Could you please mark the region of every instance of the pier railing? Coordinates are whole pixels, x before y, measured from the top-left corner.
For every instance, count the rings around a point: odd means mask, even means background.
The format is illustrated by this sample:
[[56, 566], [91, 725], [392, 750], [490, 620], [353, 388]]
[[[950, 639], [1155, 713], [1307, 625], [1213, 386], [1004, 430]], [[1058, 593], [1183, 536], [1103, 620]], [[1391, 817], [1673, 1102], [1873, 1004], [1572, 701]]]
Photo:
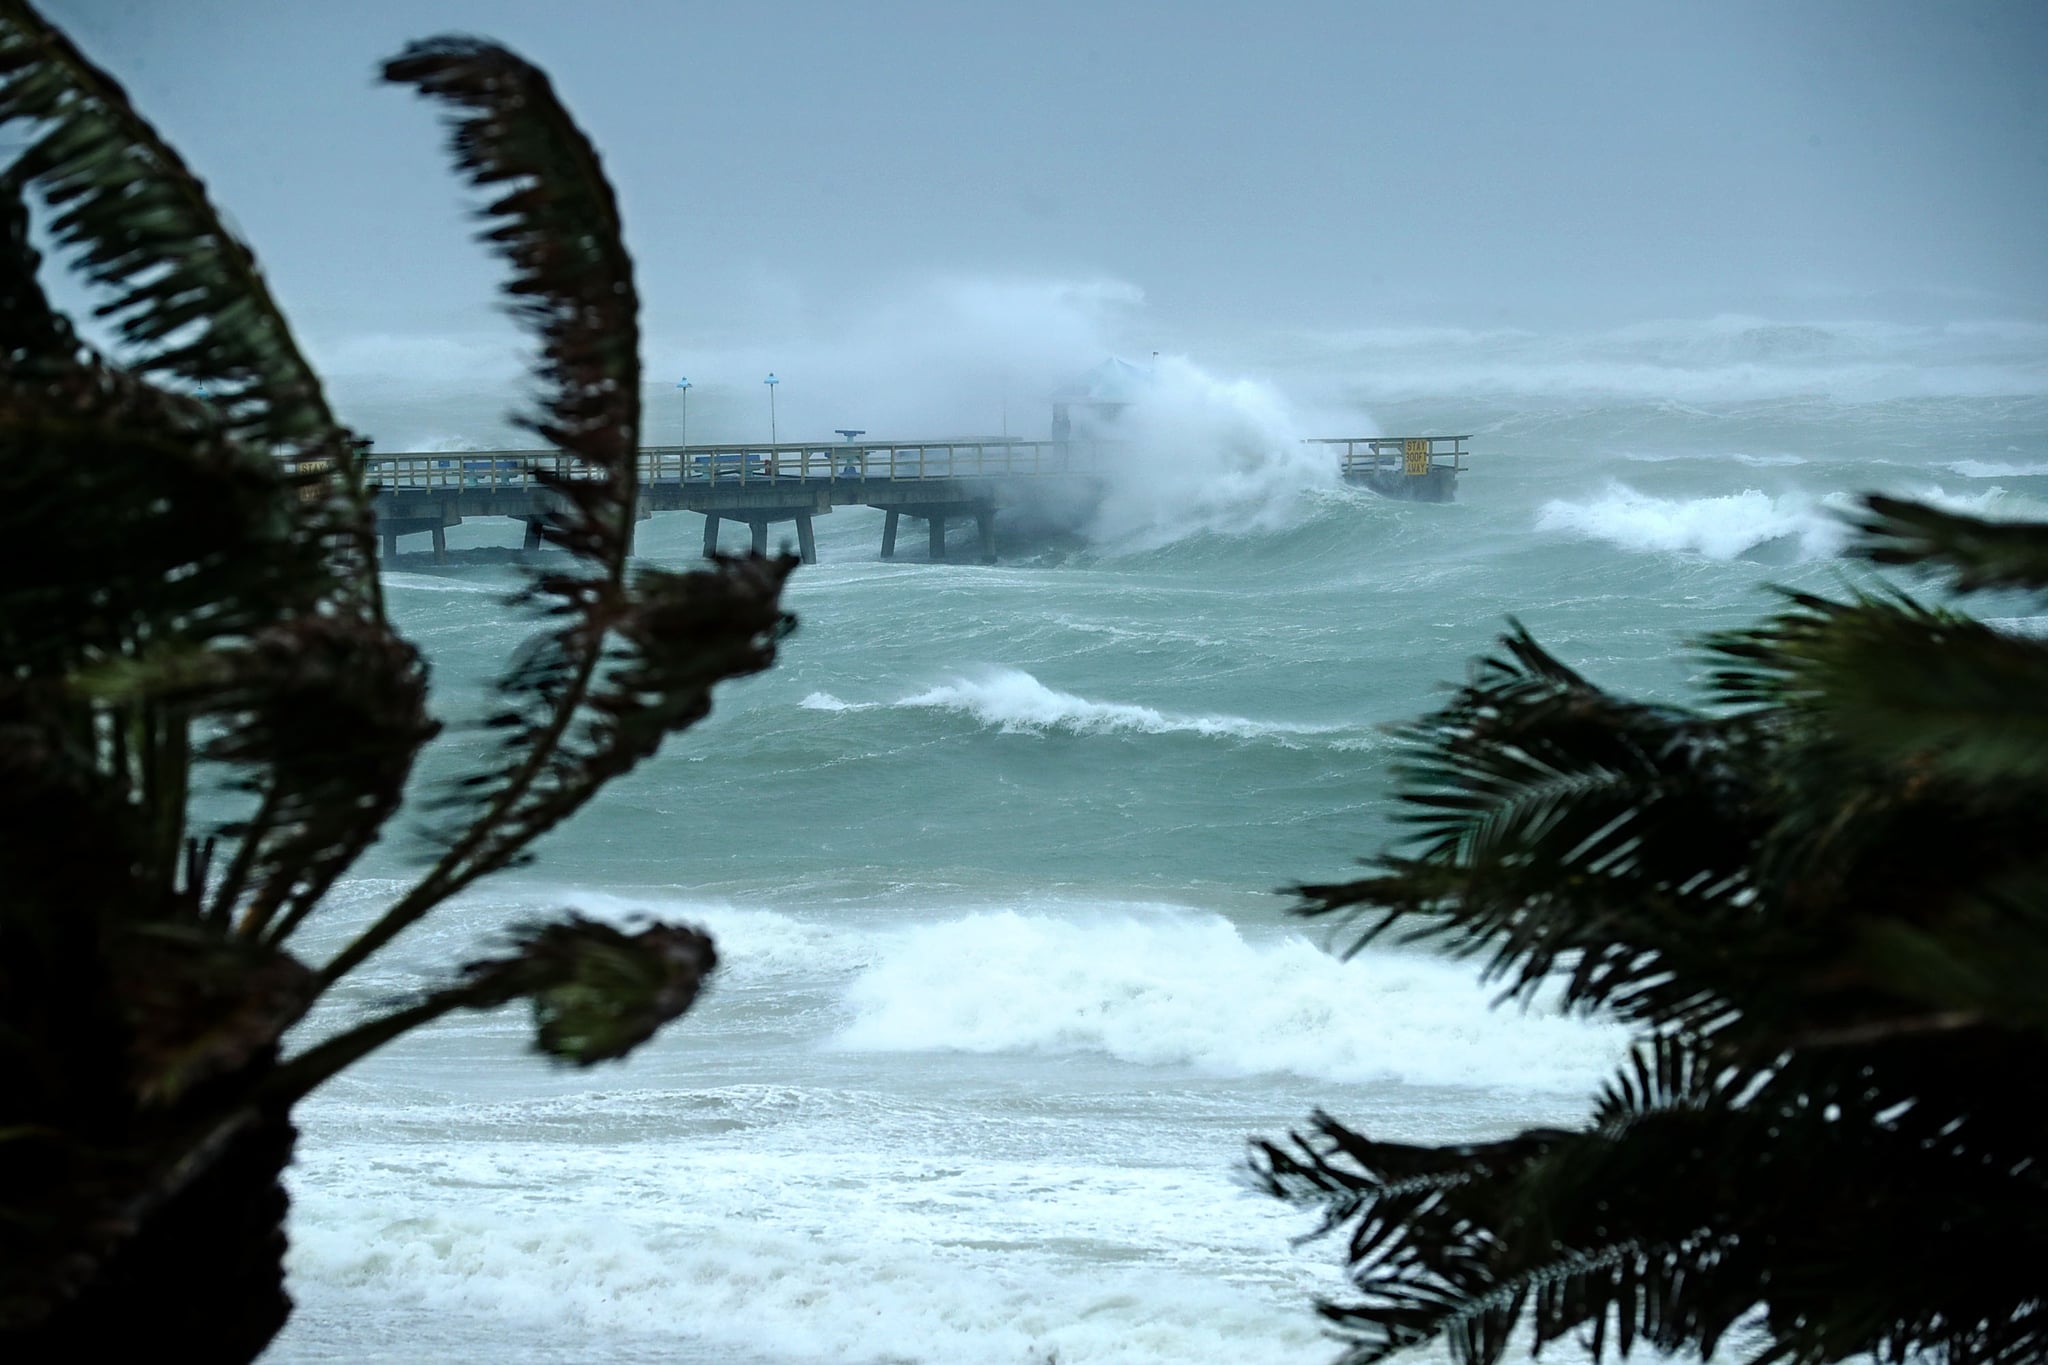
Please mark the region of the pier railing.
[[[1092, 473], [1115, 461], [1123, 443], [1087, 440], [1049, 441], [994, 439], [934, 442], [731, 444], [644, 447], [639, 458], [642, 484], [689, 485], [771, 483], [796, 481], [901, 482], [996, 477], [1038, 477]], [[534, 487], [536, 469], [566, 481], [596, 478], [595, 470], [552, 449], [428, 452], [367, 456], [365, 463], [367, 482], [386, 492]], [[1424, 475], [1436, 470], [1464, 471], [1469, 435], [1456, 436], [1313, 438], [1305, 443], [1334, 447], [1344, 475]]]
[[1314, 438], [1305, 443], [1340, 447], [1341, 472], [1347, 476], [1380, 475], [1423, 476], [1438, 468], [1460, 473], [1465, 469], [1466, 443], [1474, 438], [1467, 434], [1454, 436], [1381, 437], [1363, 438]]
[[[642, 484], [711, 484], [826, 480], [899, 482], [984, 477], [1029, 477], [1087, 473], [1097, 469], [1112, 447], [1107, 442], [990, 440], [875, 444], [826, 443], [736, 444], [643, 447], [639, 458]], [[367, 481], [384, 491], [516, 488], [533, 487], [536, 469], [569, 481], [597, 477], [592, 468], [550, 449], [371, 455], [365, 461]]]

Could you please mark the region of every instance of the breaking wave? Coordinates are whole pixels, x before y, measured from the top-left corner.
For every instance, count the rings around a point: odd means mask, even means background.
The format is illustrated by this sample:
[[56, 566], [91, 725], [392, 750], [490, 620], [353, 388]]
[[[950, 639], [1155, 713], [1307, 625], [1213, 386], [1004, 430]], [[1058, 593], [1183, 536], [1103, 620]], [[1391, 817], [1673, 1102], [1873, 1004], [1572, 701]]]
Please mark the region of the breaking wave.
[[1846, 540], [1846, 528], [1835, 512], [1850, 504], [1842, 497], [1815, 498], [1799, 492], [1773, 495], [1752, 489], [1734, 494], [1692, 498], [1667, 498], [1644, 494], [1618, 482], [1590, 501], [1551, 500], [1538, 512], [1537, 530], [1565, 532], [1636, 551], [1697, 554], [1714, 560], [1733, 560], [1774, 541], [1792, 545], [1799, 559], [1823, 558], [1838, 553]]
[[1253, 940], [1220, 915], [1186, 912], [1065, 917], [1002, 910], [899, 931], [850, 986], [843, 1001], [853, 1017], [834, 1039], [840, 1048], [876, 1051], [1099, 1053], [1136, 1064], [1186, 1066], [1215, 1075], [1286, 1073], [1338, 1083], [1390, 1080], [1416, 1084], [1569, 1092], [1588, 1088], [1618, 1060], [1626, 1039], [1616, 1026], [1492, 1008], [1462, 965], [1376, 953], [1345, 963], [1299, 935]]
[[[1156, 735], [1181, 734], [1240, 739], [1332, 733], [1339, 728], [1264, 721], [1237, 716], [1176, 714], [1137, 704], [1098, 701], [1050, 688], [1026, 671], [997, 667], [976, 678], [957, 677], [890, 704], [893, 708], [933, 710], [964, 715], [1003, 733], [1043, 734], [1054, 730], [1078, 734], [1138, 733]], [[805, 709], [836, 713], [878, 710], [881, 704], [849, 702], [825, 692], [813, 692], [798, 704]]]
[[2048, 475], [2048, 462], [2003, 462], [1966, 459], [1953, 462], [1945, 466], [1949, 471], [1962, 477], [1976, 479], [2006, 477], [2019, 477]]
[[1338, 486], [1337, 468], [1325, 447], [1306, 444], [1290, 405], [1274, 386], [1253, 380], [1217, 378], [1181, 357], [1158, 359], [1131, 388], [1128, 406], [1100, 434], [1121, 444], [1102, 472], [1104, 493], [1087, 526], [1088, 538], [1114, 551], [1146, 551], [1202, 533], [1266, 533], [1295, 525], [1312, 513], [1314, 493]]

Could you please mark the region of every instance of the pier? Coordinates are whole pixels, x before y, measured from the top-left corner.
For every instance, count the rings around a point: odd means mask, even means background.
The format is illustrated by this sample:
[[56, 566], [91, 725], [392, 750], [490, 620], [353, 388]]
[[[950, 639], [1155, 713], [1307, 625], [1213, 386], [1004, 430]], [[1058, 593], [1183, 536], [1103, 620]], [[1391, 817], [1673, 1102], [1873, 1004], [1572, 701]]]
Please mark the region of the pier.
[[1452, 436], [1339, 438], [1310, 438], [1306, 443], [1331, 447], [1337, 456], [1343, 479], [1392, 498], [1415, 501], [1449, 502], [1454, 500], [1457, 477], [1465, 468], [1466, 446], [1471, 434]]
[[[816, 562], [814, 519], [841, 506], [864, 505], [884, 511], [881, 557], [893, 558], [902, 517], [925, 522], [930, 559], [944, 560], [949, 525], [973, 522], [980, 562], [995, 563], [995, 516], [1004, 509], [1027, 505], [1077, 505], [1095, 496], [1104, 472], [1127, 447], [1114, 441], [991, 439], [943, 442], [730, 444], [644, 447], [640, 456], [640, 516], [685, 510], [705, 516], [704, 552], [716, 552], [726, 521], [746, 525], [753, 550], [766, 553], [770, 525], [794, 522], [801, 559]], [[437, 562], [446, 556], [445, 529], [473, 517], [505, 517], [525, 522], [525, 548], [540, 547], [540, 524], [559, 499], [536, 475], [537, 470], [566, 481], [592, 477], [589, 468], [551, 449], [367, 454], [364, 463], [387, 560], [403, 535], [429, 533]], [[1470, 436], [1327, 438], [1345, 479], [1390, 496], [1426, 501], [1450, 501]]]

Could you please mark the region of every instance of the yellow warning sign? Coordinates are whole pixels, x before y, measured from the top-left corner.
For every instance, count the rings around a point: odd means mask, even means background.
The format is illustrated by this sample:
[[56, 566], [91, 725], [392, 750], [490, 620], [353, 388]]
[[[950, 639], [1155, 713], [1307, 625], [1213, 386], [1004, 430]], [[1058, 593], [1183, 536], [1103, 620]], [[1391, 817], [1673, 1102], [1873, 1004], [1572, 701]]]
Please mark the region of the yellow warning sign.
[[1408, 476], [1418, 476], [1427, 475], [1431, 468], [1431, 441], [1427, 438], [1406, 438], [1404, 442], [1404, 473]]
[[297, 462], [296, 471], [301, 475], [324, 474], [328, 477], [315, 479], [300, 485], [298, 492], [299, 501], [303, 504], [317, 503], [325, 499], [332, 479], [331, 461], [324, 459], [308, 459]]

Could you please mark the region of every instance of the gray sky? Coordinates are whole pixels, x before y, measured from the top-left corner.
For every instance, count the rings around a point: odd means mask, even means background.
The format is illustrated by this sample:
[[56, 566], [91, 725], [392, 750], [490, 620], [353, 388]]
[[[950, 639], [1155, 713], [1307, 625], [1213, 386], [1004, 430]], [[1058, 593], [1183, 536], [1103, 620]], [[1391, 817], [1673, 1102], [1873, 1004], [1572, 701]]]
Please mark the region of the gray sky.
[[498, 38], [547, 68], [617, 182], [641, 276], [649, 341], [684, 359], [724, 346], [774, 347], [883, 316], [935, 280], [1093, 282], [1164, 345], [1251, 331], [1428, 325], [1550, 328], [1741, 312], [1780, 318], [2048, 318], [2048, 4], [1881, 0], [1673, 3], [648, 3], [497, 0], [44, 0], [182, 150], [257, 247], [285, 304], [319, 350], [361, 333], [431, 338], [491, 327], [496, 271], [472, 245], [430, 108], [371, 79], [376, 63], [414, 37], [459, 30]]

